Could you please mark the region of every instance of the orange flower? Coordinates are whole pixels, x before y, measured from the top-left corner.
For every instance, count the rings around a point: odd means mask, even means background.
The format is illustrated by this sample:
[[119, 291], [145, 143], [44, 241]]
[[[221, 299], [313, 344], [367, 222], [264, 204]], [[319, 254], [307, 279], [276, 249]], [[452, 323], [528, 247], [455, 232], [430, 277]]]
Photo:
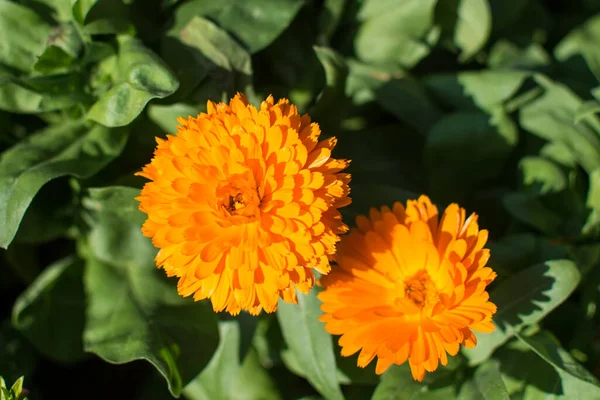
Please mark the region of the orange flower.
[[331, 138], [319, 142], [320, 128], [308, 115], [299, 115], [296, 107], [283, 98], [275, 104], [271, 96], [257, 109], [249, 104], [244, 96], [238, 93], [229, 104], [208, 102], [207, 113], [201, 113], [197, 118], [179, 119], [177, 136], [168, 135], [166, 140], [157, 139], [158, 145], [151, 162], [138, 174], [151, 180], [144, 187], [139, 197], [140, 209], [149, 215], [141, 230], [160, 250], [156, 257], [157, 265], [164, 268], [168, 276], [179, 276], [178, 291], [181, 296], [194, 295], [195, 300], [210, 298], [215, 311], [225, 310], [235, 315], [242, 309], [256, 315], [263, 309], [270, 313], [276, 310], [279, 296], [288, 302], [297, 302], [295, 288], [306, 294], [314, 284], [313, 268], [324, 274], [330, 271], [329, 259], [334, 253], [339, 234], [349, 229], [342, 221], [338, 208], [351, 203], [348, 197], [350, 176], [339, 172], [348, 166], [348, 161], [330, 158], [337, 139]]
[[449, 205], [438, 222], [438, 210], [425, 195], [416, 200], [408, 201], [406, 209], [398, 202], [391, 208], [371, 209], [369, 219], [363, 216], [356, 217], [356, 227], [339, 243], [336, 258], [338, 267], [319, 281], [326, 288], [319, 295], [324, 313], [320, 319], [326, 323], [325, 329], [332, 334], [342, 335], [339, 341], [343, 356], [349, 356], [361, 350], [358, 360], [358, 367], [364, 367], [377, 356], [376, 374], [381, 374], [393, 363], [400, 365], [408, 359], [414, 379], [421, 381], [427, 371], [435, 371], [439, 364], [447, 365], [447, 354], [456, 355], [460, 344], [470, 347], [476, 346], [476, 338], [472, 331], [491, 332], [494, 328], [491, 318], [497, 307], [490, 302], [486, 287], [497, 275], [485, 265], [489, 258], [489, 250], [483, 248], [489, 235], [486, 230], [479, 230], [476, 213], [471, 215], [465, 222], [465, 211], [456, 204]]

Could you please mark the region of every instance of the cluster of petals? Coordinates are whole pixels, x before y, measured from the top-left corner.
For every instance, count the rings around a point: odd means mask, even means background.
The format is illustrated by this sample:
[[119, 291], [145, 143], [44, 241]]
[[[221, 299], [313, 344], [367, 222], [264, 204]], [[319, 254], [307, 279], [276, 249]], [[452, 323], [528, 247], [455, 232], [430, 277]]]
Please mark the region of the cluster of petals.
[[324, 314], [320, 317], [329, 333], [341, 336], [339, 340], [343, 356], [349, 356], [359, 351], [358, 366], [364, 367], [377, 357], [376, 372], [381, 375], [391, 364], [402, 364], [408, 360], [414, 379], [421, 381], [427, 372], [435, 371], [439, 364], [447, 365], [449, 355], [456, 355], [461, 344], [471, 348], [477, 344], [473, 331], [490, 332], [494, 329], [492, 318], [497, 306], [490, 302], [486, 288], [496, 277], [495, 271], [485, 266], [489, 258], [489, 250], [484, 248], [488, 235], [487, 230], [479, 230], [476, 213], [467, 218], [465, 211], [456, 204], [450, 204], [440, 218], [437, 209], [425, 195], [416, 200], [409, 200], [405, 208], [399, 201], [391, 208], [371, 209], [369, 217], [361, 216], [356, 218], [356, 227], [339, 242], [336, 258], [337, 267], [319, 281], [325, 289], [319, 294]]
[[185, 119], [180, 117], [176, 135], [168, 135], [166, 140], [157, 139], [158, 144], [152, 161], [138, 174], [148, 179], [139, 197], [140, 209], [148, 215], [141, 231], [160, 249], [155, 260], [169, 275], [178, 277], [178, 291], [183, 297], [192, 295], [195, 300], [210, 298], [215, 311], [225, 310], [234, 315], [245, 309], [255, 315], [263, 309], [268, 312], [276, 310], [279, 298], [289, 302], [297, 302], [296, 290], [306, 294], [315, 282], [313, 269], [323, 274], [328, 273], [340, 234], [349, 229], [342, 221], [338, 208], [349, 204], [349, 175], [343, 172], [349, 161], [332, 158], [331, 153], [336, 144], [335, 137], [320, 141], [320, 127], [306, 115], [299, 115], [296, 107], [283, 98], [277, 102], [270, 96], [257, 108], [249, 104], [244, 95], [238, 94], [228, 104], [208, 102], [207, 112]]

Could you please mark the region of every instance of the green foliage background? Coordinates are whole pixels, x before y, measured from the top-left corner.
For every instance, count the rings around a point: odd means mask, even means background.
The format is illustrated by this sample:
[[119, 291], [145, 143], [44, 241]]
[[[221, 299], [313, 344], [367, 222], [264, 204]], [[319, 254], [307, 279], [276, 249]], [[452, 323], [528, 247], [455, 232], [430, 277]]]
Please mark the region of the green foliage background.
[[[25, 374], [30, 399], [121, 399], [156, 400], [182, 396], [190, 400], [251, 399], [600, 399], [600, 129], [600, 0], [477, 0], [0, 0], [0, 248], [0, 304], [0, 374], [10, 384]], [[227, 101], [237, 91], [243, 91], [255, 105], [269, 94], [288, 98], [321, 124], [324, 134], [340, 138], [335, 156], [351, 159], [353, 205], [343, 210], [347, 222], [370, 207], [427, 194], [442, 208], [452, 201], [480, 214], [481, 226], [490, 230], [491, 265], [500, 275], [489, 290], [498, 308], [495, 333], [478, 336], [478, 347], [461, 353], [421, 383], [414, 382], [406, 365], [391, 368], [379, 378], [372, 367], [358, 369], [355, 357], [341, 358], [336, 340], [324, 331], [315, 289], [296, 305], [282, 304], [275, 315], [229, 317], [213, 313], [210, 304], [179, 298], [174, 284], [152, 262], [156, 251], [139, 230], [144, 218], [134, 199], [144, 181], [132, 175], [151, 159], [155, 138], [175, 131], [176, 117], [204, 112], [206, 100]]]

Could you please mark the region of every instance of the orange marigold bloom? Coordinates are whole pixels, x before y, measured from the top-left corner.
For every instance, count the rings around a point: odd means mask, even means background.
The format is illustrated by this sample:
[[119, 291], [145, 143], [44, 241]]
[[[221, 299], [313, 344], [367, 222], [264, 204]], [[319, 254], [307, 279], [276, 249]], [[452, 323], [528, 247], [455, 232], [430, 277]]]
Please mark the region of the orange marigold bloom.
[[356, 227], [339, 243], [336, 258], [338, 266], [319, 281], [326, 288], [319, 295], [324, 313], [320, 319], [326, 323], [326, 331], [341, 336], [339, 340], [343, 356], [349, 356], [361, 350], [358, 360], [358, 367], [365, 367], [377, 356], [376, 374], [381, 374], [393, 363], [400, 365], [408, 359], [414, 379], [422, 381], [426, 371], [435, 371], [439, 364], [447, 365], [447, 354], [456, 355], [460, 344], [470, 347], [476, 346], [476, 338], [472, 331], [491, 332], [494, 328], [491, 318], [497, 307], [490, 302], [486, 287], [497, 275], [485, 265], [489, 258], [489, 250], [484, 248], [488, 235], [487, 230], [479, 230], [476, 213], [465, 220], [465, 210], [456, 204], [449, 205], [438, 222], [438, 210], [425, 195], [417, 200], [408, 201], [406, 208], [397, 201], [392, 208], [371, 209], [369, 218], [362, 216], [356, 218]]
[[308, 115], [299, 115], [296, 107], [283, 98], [276, 103], [270, 95], [257, 110], [242, 94], [237, 94], [228, 104], [208, 102], [207, 113], [185, 119], [180, 117], [177, 136], [167, 135], [167, 140], [157, 139], [158, 145], [152, 160], [139, 174], [149, 179], [138, 198], [141, 210], [149, 215], [141, 230], [160, 250], [155, 258], [158, 266], [164, 268], [168, 276], [179, 276], [178, 291], [181, 296], [193, 296], [195, 300], [210, 298], [215, 311], [225, 310], [234, 315], [245, 309], [255, 315], [263, 309], [268, 312], [275, 312], [280, 297], [289, 302], [297, 302], [295, 288], [306, 294], [314, 284], [313, 268], [325, 275], [330, 271], [329, 260], [334, 253], [339, 234], [349, 229], [342, 221], [338, 208], [351, 203], [348, 197], [350, 176], [339, 172], [348, 166], [348, 161], [330, 158], [337, 141], [334, 137], [319, 142], [320, 128]]

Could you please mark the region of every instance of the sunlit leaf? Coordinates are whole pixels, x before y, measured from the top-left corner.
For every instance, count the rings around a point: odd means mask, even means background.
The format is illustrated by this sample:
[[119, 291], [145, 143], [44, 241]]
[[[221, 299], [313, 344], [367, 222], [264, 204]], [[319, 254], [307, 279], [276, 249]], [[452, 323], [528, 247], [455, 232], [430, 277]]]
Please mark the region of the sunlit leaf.
[[0, 0], [0, 37], [2, 41], [0, 48], [0, 63], [18, 70], [26, 72], [30, 71], [44, 49], [52, 28], [45, 20], [30, 9], [11, 1], [5, 0]]
[[404, 0], [390, 1], [370, 0], [364, 2], [358, 15], [362, 22], [357, 32], [354, 46], [357, 56], [364, 61], [377, 64], [388, 64], [392, 63], [405, 68], [412, 68], [429, 53], [430, 48], [425, 39], [429, 33], [432, 44], [437, 40], [433, 27], [434, 11], [437, 0]]
[[120, 364], [138, 360], [148, 360], [167, 380], [171, 394], [178, 396], [182, 390], [208, 363], [217, 347], [218, 333], [216, 317], [209, 304], [205, 302], [197, 303], [179, 296], [174, 284], [164, 278], [164, 273], [156, 268], [152, 258], [155, 252], [149, 239], [143, 237], [140, 228], [145, 216], [137, 208], [135, 197], [140, 192], [136, 189], [120, 187], [109, 187], [100, 189], [92, 189], [85, 204], [90, 213], [91, 230], [87, 239], [86, 252], [87, 259], [84, 279], [87, 297], [87, 308], [84, 341], [85, 350], [96, 354], [108, 362]]
[[241, 2], [234, 0], [221, 1], [217, 3], [211, 0], [195, 0], [184, 4], [177, 9], [175, 17], [176, 26], [182, 27], [187, 24], [190, 19], [196, 16], [207, 17], [215, 21], [222, 28], [232, 33], [236, 38], [242, 42], [251, 53], [255, 53], [270, 44], [290, 23], [303, 4], [304, 0], [255, 0], [251, 2]]
[[491, 31], [492, 25], [492, 17], [488, 0], [448, 0], [440, 2], [436, 10], [436, 14], [442, 17], [442, 24], [445, 25], [445, 29], [451, 29], [449, 33], [453, 39], [454, 45], [460, 49], [461, 53], [459, 58], [461, 62], [467, 61], [480, 51], [486, 43]]
[[490, 300], [499, 308], [493, 319], [496, 329], [491, 333], [476, 333], [477, 339], [477, 346], [471, 349], [463, 349], [463, 353], [468, 357], [471, 365], [479, 364], [488, 358], [494, 351], [522, 328], [540, 321], [551, 311], [568, 298], [580, 282], [580, 273], [573, 262], [566, 260], [553, 260], [529, 268], [506, 278], [490, 292]]
[[71, 175], [82, 178], [92, 176], [121, 153], [127, 139], [127, 130], [113, 130], [97, 125], [88, 125], [77, 123], [54, 126], [31, 136], [0, 155], [0, 247], [6, 248], [12, 240], [27, 208], [38, 191], [45, 183], [60, 176]]
[[88, 118], [110, 127], [114, 127], [127, 125], [141, 113], [148, 101], [154, 98], [163, 98], [172, 94], [177, 90], [179, 83], [164, 62], [148, 49], [137, 39], [127, 36], [119, 36], [119, 44], [118, 67], [122, 81], [118, 83], [102, 96], [89, 111]]
[[308, 380], [320, 393], [330, 399], [344, 399], [343, 395], [337, 382], [335, 358], [333, 351], [332, 337], [325, 331], [323, 322], [317, 320], [322, 313], [320, 309], [321, 302], [316, 298], [317, 290], [312, 290], [308, 295], [298, 294], [298, 305], [280, 301], [277, 314], [284, 338], [300, 367], [305, 373]]
[[496, 361], [488, 361], [477, 368], [474, 377], [475, 385], [479, 392], [483, 400], [508, 400], [509, 398], [505, 385], [502, 380], [500, 372], [500, 364]]

